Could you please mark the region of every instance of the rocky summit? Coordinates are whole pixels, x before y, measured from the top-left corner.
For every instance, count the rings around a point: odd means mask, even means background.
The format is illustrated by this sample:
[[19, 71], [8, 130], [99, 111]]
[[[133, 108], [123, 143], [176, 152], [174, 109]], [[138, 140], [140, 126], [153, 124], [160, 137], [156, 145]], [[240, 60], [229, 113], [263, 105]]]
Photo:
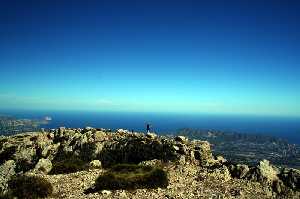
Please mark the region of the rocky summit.
[[[295, 169], [275, 167], [267, 160], [260, 161], [256, 166], [249, 166], [245, 164], [233, 164], [220, 156], [216, 157], [212, 154], [210, 145], [207, 141], [191, 140], [183, 136], [159, 136], [153, 133], [143, 134], [122, 129], [112, 132], [108, 129], [87, 127], [83, 129], [60, 128], [47, 131], [25, 133], [12, 136], [1, 136], [0, 141], [0, 189], [1, 197], [10, 197], [10, 195], [21, 198], [16, 191], [13, 179], [17, 176], [37, 176], [52, 184], [53, 191], [43, 198], [300, 198], [300, 171]], [[166, 187], [127, 189], [111, 189], [88, 191], [95, 189], [95, 182], [98, 177], [110, 170], [113, 166], [119, 164], [145, 165], [162, 168], [167, 173], [168, 183]]]

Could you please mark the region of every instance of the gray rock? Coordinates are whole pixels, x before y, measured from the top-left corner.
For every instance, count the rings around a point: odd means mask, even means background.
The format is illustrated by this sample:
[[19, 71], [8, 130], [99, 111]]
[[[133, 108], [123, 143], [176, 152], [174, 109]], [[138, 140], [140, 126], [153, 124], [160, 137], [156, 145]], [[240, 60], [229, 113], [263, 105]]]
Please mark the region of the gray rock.
[[206, 166], [211, 162], [214, 160], [212, 154], [211, 150], [210, 145], [207, 141], [197, 141], [196, 144], [194, 154], [195, 159], [199, 161], [202, 166]]
[[248, 166], [243, 164], [239, 164], [237, 165], [231, 165], [228, 167], [230, 172], [232, 176], [232, 177], [237, 178], [244, 178], [247, 174], [249, 171], [250, 170]]
[[90, 167], [93, 168], [101, 168], [102, 166], [101, 161], [99, 160], [92, 160], [89, 164]]
[[52, 168], [52, 164], [50, 160], [49, 159], [45, 159], [43, 158], [39, 160], [34, 169], [34, 172], [39, 172], [37, 173], [41, 172], [46, 174], [50, 172]]
[[16, 164], [14, 160], [9, 160], [0, 166], [0, 193], [6, 193], [7, 191], [8, 186], [7, 183], [10, 179], [15, 173]]
[[48, 135], [49, 139], [54, 139], [55, 136], [53, 132], [50, 132]]
[[26, 142], [25, 144], [20, 146], [19, 148], [13, 156], [13, 159], [16, 160], [25, 160], [32, 161], [32, 159], [35, 155], [36, 157], [36, 149], [32, 147], [28, 147], [24, 146], [26, 144], [27, 146]]
[[227, 160], [222, 156], [217, 156], [216, 159], [220, 164], [223, 164], [227, 162]]
[[147, 133], [146, 136], [147, 137], [151, 139], [154, 139], [158, 136], [154, 133]]
[[184, 143], [188, 141], [188, 138], [187, 138], [183, 136], [176, 136], [174, 139], [174, 140], [179, 142]]
[[65, 131], [67, 129], [64, 127], [59, 127], [58, 132], [61, 136]]
[[186, 145], [181, 143], [179, 143], [174, 146], [177, 146], [179, 150], [177, 150], [178, 153], [182, 155], [186, 155], [188, 153], [188, 149]]
[[104, 131], [96, 131], [93, 136], [93, 137], [96, 142], [103, 141], [105, 140], [106, 134]]
[[230, 172], [229, 171], [227, 167], [223, 165], [223, 166], [212, 170], [208, 172], [208, 176], [217, 180], [218, 180], [225, 182], [230, 180], [231, 178]]
[[281, 187], [280, 189], [278, 185], [274, 184], [281, 179], [278, 178], [278, 171], [275, 167], [270, 164], [268, 160], [261, 160], [258, 165], [255, 167], [250, 168], [244, 178], [248, 180], [260, 182], [262, 184], [269, 190], [271, 190], [271, 192], [267, 194], [271, 194], [272, 191], [281, 191]]
[[161, 160], [153, 159], [154, 160], [143, 161], [139, 163], [139, 165], [148, 166], [158, 166], [162, 164]]

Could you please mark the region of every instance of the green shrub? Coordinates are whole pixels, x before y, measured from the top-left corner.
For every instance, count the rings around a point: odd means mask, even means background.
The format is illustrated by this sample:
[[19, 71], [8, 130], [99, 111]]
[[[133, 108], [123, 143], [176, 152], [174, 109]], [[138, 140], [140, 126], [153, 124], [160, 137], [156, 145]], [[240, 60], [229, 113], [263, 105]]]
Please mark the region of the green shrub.
[[87, 161], [89, 162], [94, 159], [96, 158], [95, 152], [96, 150], [96, 144], [94, 143], [86, 143], [81, 146], [80, 155], [80, 159], [81, 159], [87, 162]]
[[12, 159], [12, 157], [15, 153], [17, 149], [17, 147], [15, 146], [10, 146], [12, 147], [5, 148], [0, 154], [0, 164], [4, 163], [6, 160]]
[[29, 199], [44, 198], [48, 196], [53, 193], [53, 188], [50, 182], [49, 183], [46, 179], [36, 176], [31, 176], [22, 175], [14, 177], [8, 182], [8, 186], [10, 194], [14, 197], [16, 197], [22, 199]]
[[3, 146], [8, 140], [7, 138], [2, 138], [0, 141], [0, 150], [1, 150]]
[[49, 174], [60, 174], [73, 173], [79, 171], [85, 170], [87, 168], [86, 166], [86, 162], [78, 158], [74, 157], [67, 159], [53, 162], [53, 166], [52, 169]]
[[148, 166], [137, 165], [127, 164], [121, 164], [114, 166], [107, 172], [97, 178], [95, 184], [95, 191], [98, 191], [106, 189], [113, 190], [121, 189], [125, 189], [129, 190], [143, 188], [159, 188], [157, 187], [166, 188], [168, 185], [168, 177], [166, 172], [162, 169], [154, 167]]
[[34, 168], [35, 165], [36, 164], [31, 161], [24, 159], [20, 159], [16, 161], [16, 166], [15, 170], [17, 173], [22, 172], [20, 171], [26, 172]]
[[0, 199], [11, 199], [13, 197], [11, 197], [7, 194], [0, 193]]

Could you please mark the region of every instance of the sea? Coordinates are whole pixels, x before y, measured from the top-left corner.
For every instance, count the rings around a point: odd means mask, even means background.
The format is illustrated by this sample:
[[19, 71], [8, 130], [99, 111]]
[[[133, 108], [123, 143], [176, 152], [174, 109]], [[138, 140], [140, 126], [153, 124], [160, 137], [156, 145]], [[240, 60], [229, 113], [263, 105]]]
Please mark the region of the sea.
[[230, 115], [201, 114], [179, 113], [148, 113], [126, 112], [104, 112], [82, 111], [0, 111], [0, 114], [13, 116], [18, 118], [35, 119], [41, 119], [47, 117], [51, 117], [51, 121], [47, 125], [43, 125], [42, 128], [48, 129], [61, 127], [80, 128], [88, 126], [97, 128], [116, 129], [127, 129], [131, 131], [145, 132], [146, 124], [151, 123], [152, 131], [158, 134], [172, 134], [183, 128], [189, 128], [205, 130], [215, 130], [227, 132], [232, 132], [256, 134], [268, 135], [280, 138], [286, 139], [289, 143], [300, 144], [300, 118], [294, 117], [282, 117], [260, 116]]

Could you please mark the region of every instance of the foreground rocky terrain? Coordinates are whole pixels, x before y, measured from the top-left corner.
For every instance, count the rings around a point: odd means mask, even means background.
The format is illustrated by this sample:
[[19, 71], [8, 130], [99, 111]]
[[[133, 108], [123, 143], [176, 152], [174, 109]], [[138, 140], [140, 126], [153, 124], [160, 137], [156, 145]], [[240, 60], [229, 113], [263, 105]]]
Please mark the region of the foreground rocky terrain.
[[[20, 134], [12, 136], [0, 138], [0, 192], [4, 194], [10, 191], [8, 185], [9, 180], [18, 174], [24, 174], [30, 176], [39, 176], [50, 182], [53, 187], [53, 193], [47, 198], [300, 198], [300, 170], [275, 167], [267, 160], [260, 161], [257, 165], [253, 166], [232, 163], [219, 156], [215, 158], [212, 154], [210, 145], [207, 141], [189, 140], [185, 137], [181, 136], [172, 137], [158, 136], [152, 133], [146, 134], [131, 132], [122, 129], [112, 132], [105, 129], [97, 129], [89, 127], [82, 129], [67, 129], [63, 127], [57, 129], [53, 129], [48, 132], [36, 132]], [[111, 166], [120, 163], [126, 163], [156, 166], [164, 169], [168, 173], [169, 184], [166, 188], [121, 190], [103, 190], [87, 194], [86, 190], [94, 187], [96, 178], [108, 170]], [[63, 160], [74, 158], [84, 163], [77, 171], [63, 170], [67, 167], [58, 167]]]

